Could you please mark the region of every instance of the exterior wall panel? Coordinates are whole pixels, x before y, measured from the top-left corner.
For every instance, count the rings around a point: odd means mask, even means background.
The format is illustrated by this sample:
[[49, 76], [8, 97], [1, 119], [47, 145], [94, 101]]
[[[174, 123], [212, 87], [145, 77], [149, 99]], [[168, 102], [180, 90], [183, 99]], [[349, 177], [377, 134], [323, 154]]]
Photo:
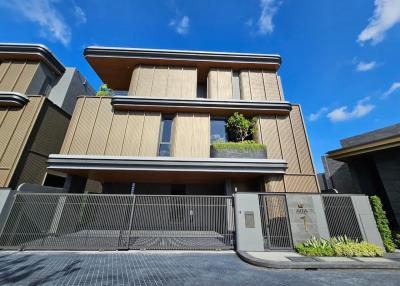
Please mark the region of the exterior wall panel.
[[318, 188], [317, 184], [316, 177], [315, 175], [292, 175], [286, 174], [288, 175], [284, 175], [284, 179], [286, 190], [286, 192], [300, 192], [313, 193], [318, 192]]
[[78, 98], [68, 129], [66, 136], [65, 136], [63, 145], [60, 152], [62, 154], [69, 154], [70, 149], [72, 141], [74, 138], [75, 133], [83, 108], [85, 100], [85, 98], [81, 97], [83, 98]]
[[240, 81], [241, 99], [247, 100], [260, 101], [279, 101], [283, 100], [283, 96], [281, 92], [279, 80], [276, 72], [267, 70], [242, 70], [239, 75]]
[[278, 132], [276, 116], [264, 116], [260, 117], [257, 124], [257, 128], [259, 136], [258, 142], [261, 142], [267, 146], [267, 154], [268, 158], [275, 159], [282, 159], [282, 153], [279, 135]]
[[105, 153], [105, 155], [110, 155], [117, 156], [121, 155], [123, 143], [124, 140], [127, 123], [128, 116], [127, 112], [115, 111], [114, 110], [114, 115], [112, 121], [111, 127], [108, 138]]
[[130, 112], [128, 119], [126, 131], [125, 138], [121, 155], [126, 156], [130, 155], [133, 156], [138, 156], [140, 148], [142, 135], [142, 131], [144, 126], [144, 112]]
[[181, 97], [187, 99], [192, 98], [196, 98], [197, 96], [197, 68], [185, 67], [183, 69], [183, 75], [182, 90]]
[[283, 157], [288, 163], [288, 167], [287, 172], [290, 173], [296, 173], [294, 174], [300, 173], [299, 163], [295, 143], [293, 135], [292, 127], [290, 122], [290, 118], [287, 116], [283, 117], [278, 117], [277, 123], [278, 123], [279, 136], [280, 136]]
[[275, 72], [267, 71], [263, 71], [262, 75], [263, 75], [264, 86], [265, 90], [266, 99], [269, 101], [278, 101], [282, 100], [280, 94], [279, 90], [279, 86], [277, 76]]
[[146, 113], [145, 115], [143, 127], [142, 132], [140, 148], [139, 156], [157, 156], [158, 150], [159, 141], [159, 137], [161, 121], [161, 113]]
[[232, 69], [211, 69], [208, 75], [208, 87], [209, 85], [208, 93], [208, 97], [211, 99], [225, 100], [229, 100], [233, 98], [232, 74]]

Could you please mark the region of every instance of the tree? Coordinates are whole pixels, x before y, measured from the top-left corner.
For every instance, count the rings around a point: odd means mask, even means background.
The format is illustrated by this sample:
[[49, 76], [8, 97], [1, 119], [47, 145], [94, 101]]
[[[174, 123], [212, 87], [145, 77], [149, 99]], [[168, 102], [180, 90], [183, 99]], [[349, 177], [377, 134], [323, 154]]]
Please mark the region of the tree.
[[96, 94], [96, 96], [106, 96], [110, 95], [111, 91], [112, 91], [108, 86], [107, 84], [102, 84], [99, 89], [99, 90]]
[[234, 113], [234, 114], [227, 119], [226, 126], [229, 135], [229, 139], [235, 142], [243, 142], [247, 137], [255, 133], [256, 118], [248, 119], [244, 117], [244, 115], [237, 112]]

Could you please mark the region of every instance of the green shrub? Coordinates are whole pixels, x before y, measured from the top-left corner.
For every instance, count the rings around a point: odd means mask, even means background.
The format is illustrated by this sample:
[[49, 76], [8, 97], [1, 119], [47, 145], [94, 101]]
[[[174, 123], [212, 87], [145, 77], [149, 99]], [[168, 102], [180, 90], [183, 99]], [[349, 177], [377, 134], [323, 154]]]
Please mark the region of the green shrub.
[[370, 199], [371, 204], [374, 215], [376, 221], [377, 227], [380, 233], [384, 245], [387, 252], [394, 252], [395, 248], [395, 245], [392, 237], [392, 233], [389, 227], [389, 223], [380, 198], [377, 196], [371, 196]]
[[228, 131], [229, 138], [231, 141], [238, 142], [242, 142], [248, 137], [255, 133], [256, 118], [248, 119], [244, 117], [244, 115], [237, 112], [236, 112], [226, 120], [226, 127]]
[[217, 150], [233, 150], [252, 151], [261, 151], [266, 150], [266, 146], [262, 144], [257, 143], [251, 140], [245, 140], [247, 141], [237, 142], [231, 142], [217, 141], [212, 144], [212, 147]]
[[295, 250], [299, 253], [303, 255], [310, 256], [346, 256], [350, 257], [355, 256], [363, 256], [367, 257], [382, 256], [384, 252], [382, 248], [374, 244], [363, 241], [360, 242], [357, 240], [352, 239], [345, 236], [338, 237], [334, 237], [328, 240], [321, 238], [318, 239], [314, 237], [299, 244], [295, 245]]
[[112, 91], [108, 86], [107, 84], [102, 84], [99, 89], [97, 93], [96, 92], [96, 96], [106, 96], [110, 95], [111, 91]]
[[400, 249], [400, 232], [399, 232], [395, 234], [395, 243], [397, 248]]

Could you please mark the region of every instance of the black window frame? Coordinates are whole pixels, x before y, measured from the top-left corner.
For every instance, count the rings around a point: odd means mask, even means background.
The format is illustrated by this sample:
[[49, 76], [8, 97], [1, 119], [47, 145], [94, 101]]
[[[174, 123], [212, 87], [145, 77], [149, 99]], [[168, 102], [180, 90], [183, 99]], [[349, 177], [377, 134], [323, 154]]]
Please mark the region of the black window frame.
[[[157, 155], [160, 157], [170, 157], [171, 155], [171, 149], [172, 133], [172, 129], [174, 117], [174, 114], [163, 114], [161, 118], [160, 132], [159, 137], [158, 151]], [[166, 120], [168, 120], [170, 121], [170, 125], [168, 137], [169, 137], [169, 141], [163, 141], [164, 136], [164, 125]], [[166, 155], [161, 155], [161, 152], [163, 152], [166, 150], [162, 150], [162, 145], [170, 147], [168, 149], [168, 154]]]

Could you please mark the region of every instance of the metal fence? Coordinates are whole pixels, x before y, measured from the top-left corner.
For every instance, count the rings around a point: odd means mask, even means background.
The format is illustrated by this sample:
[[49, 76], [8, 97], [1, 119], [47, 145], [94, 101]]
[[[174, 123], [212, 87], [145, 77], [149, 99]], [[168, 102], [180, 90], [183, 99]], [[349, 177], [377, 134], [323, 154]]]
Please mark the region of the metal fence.
[[293, 249], [290, 227], [289, 223], [289, 219], [285, 195], [267, 194], [260, 194], [259, 198], [261, 221], [262, 230], [264, 239], [264, 249]]
[[68, 194], [18, 193], [15, 197], [14, 204], [0, 237], [0, 248], [19, 249], [166, 249], [232, 249], [234, 245], [234, 236], [235, 228], [233, 206], [233, 198], [226, 196], [160, 196], [124, 195]]
[[331, 237], [340, 236], [347, 236], [354, 239], [363, 240], [363, 238], [357, 218], [352, 201], [350, 196], [346, 195], [339, 195], [335, 194], [333, 195], [322, 195], [323, 202], [329, 231]]

